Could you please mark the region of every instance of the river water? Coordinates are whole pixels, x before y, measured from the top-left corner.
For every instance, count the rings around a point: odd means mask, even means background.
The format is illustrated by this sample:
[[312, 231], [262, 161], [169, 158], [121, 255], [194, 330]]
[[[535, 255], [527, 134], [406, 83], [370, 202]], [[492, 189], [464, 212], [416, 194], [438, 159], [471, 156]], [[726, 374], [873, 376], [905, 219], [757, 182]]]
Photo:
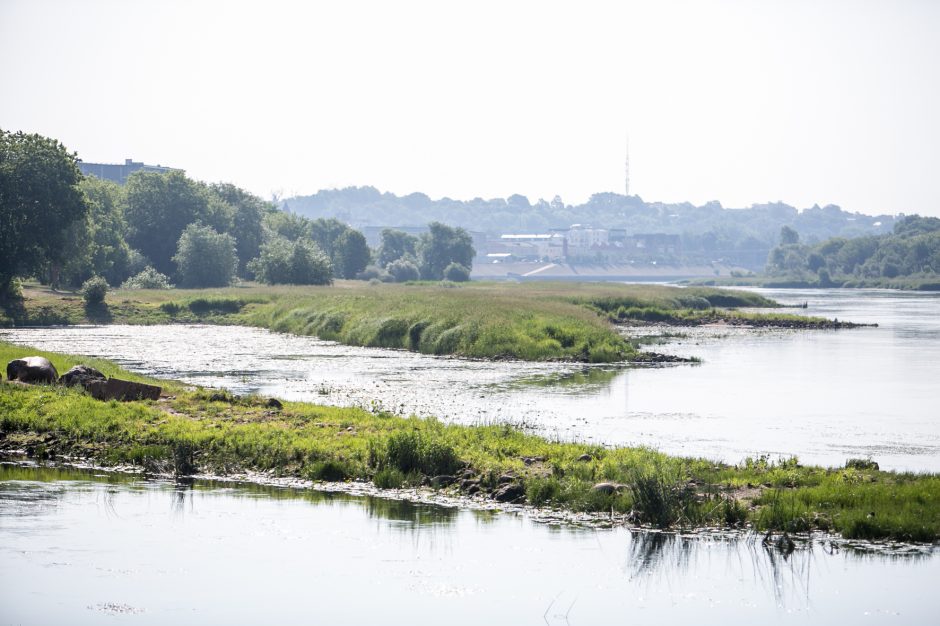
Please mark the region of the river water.
[[835, 624], [932, 624], [940, 611], [936, 583], [940, 578], [940, 561], [930, 549], [889, 554], [858, 551], [850, 546], [817, 541], [786, 556], [753, 536], [682, 537], [670, 534], [538, 525], [522, 515], [470, 511], [375, 498], [199, 481], [185, 485], [96, 472], [1, 464], [0, 473], [0, 624], [412, 624], [416, 625], [676, 623]]
[[510, 422], [551, 437], [607, 444], [645, 445], [673, 454], [699, 456], [735, 463], [753, 455], [797, 456], [804, 462], [839, 466], [848, 458], [873, 458], [885, 469], [940, 472], [940, 294], [869, 290], [756, 290], [785, 304], [807, 303], [798, 313], [875, 324], [879, 327], [831, 331], [744, 330], [726, 327], [625, 329], [629, 334], [677, 334], [651, 350], [703, 358], [703, 364], [662, 367], [586, 367], [573, 365], [473, 361], [386, 350], [351, 347], [252, 328], [204, 326], [108, 326], [0, 330], [0, 338], [46, 349], [113, 359], [140, 373], [286, 398], [429, 416], [466, 424]]

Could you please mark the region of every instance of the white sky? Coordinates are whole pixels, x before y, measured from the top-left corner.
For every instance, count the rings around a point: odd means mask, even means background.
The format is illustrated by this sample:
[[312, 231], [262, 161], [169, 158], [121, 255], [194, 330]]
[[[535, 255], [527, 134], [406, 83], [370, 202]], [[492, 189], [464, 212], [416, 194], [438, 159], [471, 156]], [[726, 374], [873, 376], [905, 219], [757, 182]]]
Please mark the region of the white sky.
[[89, 162], [122, 162], [125, 157], [184, 168], [191, 176], [208, 181], [230, 181], [263, 196], [305, 194], [332, 187], [364, 184], [401, 194], [419, 190], [437, 198], [503, 197], [516, 193], [576, 203], [599, 191], [623, 191], [625, 139], [630, 134], [631, 190], [647, 200], [706, 202], [719, 199], [726, 207], [781, 200], [800, 207], [830, 203], [866, 213], [940, 213], [940, 3], [929, 0], [613, 2], [444, 2], [230, 2], [0, 0], [0, 127], [55, 136]]

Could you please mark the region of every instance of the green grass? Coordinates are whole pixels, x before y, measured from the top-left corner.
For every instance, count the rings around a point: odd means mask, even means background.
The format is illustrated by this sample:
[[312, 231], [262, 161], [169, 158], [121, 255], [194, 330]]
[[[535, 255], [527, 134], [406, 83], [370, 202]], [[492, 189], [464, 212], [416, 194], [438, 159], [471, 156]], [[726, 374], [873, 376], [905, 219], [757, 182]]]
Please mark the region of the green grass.
[[94, 311], [85, 310], [78, 295], [54, 292], [35, 285], [25, 287], [23, 307], [8, 314], [6, 324], [31, 325], [94, 323], [128, 323], [133, 324], [188, 323], [247, 324], [300, 335], [310, 335], [351, 345], [403, 349], [432, 354], [492, 359], [507, 358], [537, 361], [619, 362], [633, 358], [637, 349], [611, 324], [623, 310], [633, 308], [671, 312], [712, 310], [716, 307], [774, 306], [772, 302], [755, 294], [715, 289], [593, 283], [472, 283], [443, 285], [438, 283], [369, 284], [358, 281], [338, 281], [335, 286], [319, 287], [248, 285], [223, 289], [114, 291], [108, 294], [105, 305]]
[[[141, 402], [100, 402], [77, 390], [58, 387], [0, 384], [0, 450], [23, 449], [42, 459], [66, 454], [94, 459], [105, 464], [134, 464], [153, 471], [187, 473], [198, 471], [223, 475], [244, 470], [269, 470], [281, 475], [332, 481], [350, 479], [373, 480], [380, 488], [424, 484], [439, 473], [465, 477], [447, 488], [457, 493], [473, 486], [488, 494], [508, 475], [523, 487], [529, 504], [568, 510], [625, 513], [636, 522], [661, 527], [736, 526], [795, 531], [818, 529], [838, 531], [848, 538], [929, 541], [940, 539], [940, 476], [885, 472], [855, 460], [843, 468], [804, 467], [795, 459], [774, 462], [764, 456], [732, 466], [701, 459], [671, 457], [647, 448], [614, 448], [550, 441], [504, 425], [474, 426], [446, 425], [433, 419], [405, 418], [360, 410], [286, 401], [282, 410], [269, 409], [263, 397], [239, 397], [164, 381], [149, 381], [163, 386], [173, 397]], [[44, 353], [60, 368], [88, 360], [0, 343], [0, 359]], [[90, 362], [107, 374], [146, 381], [102, 360]], [[608, 493], [592, 488], [603, 481], [623, 486]]]

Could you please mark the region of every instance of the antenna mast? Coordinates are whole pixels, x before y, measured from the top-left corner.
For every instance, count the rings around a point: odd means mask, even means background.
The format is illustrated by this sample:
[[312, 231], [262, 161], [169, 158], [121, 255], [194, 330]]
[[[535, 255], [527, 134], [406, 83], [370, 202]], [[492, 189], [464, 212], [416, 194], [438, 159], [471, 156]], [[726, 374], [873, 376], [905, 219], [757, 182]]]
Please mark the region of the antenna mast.
[[625, 195], [628, 196], [630, 195], [630, 169], [629, 146], [629, 135], [627, 135], [626, 143], [625, 162]]

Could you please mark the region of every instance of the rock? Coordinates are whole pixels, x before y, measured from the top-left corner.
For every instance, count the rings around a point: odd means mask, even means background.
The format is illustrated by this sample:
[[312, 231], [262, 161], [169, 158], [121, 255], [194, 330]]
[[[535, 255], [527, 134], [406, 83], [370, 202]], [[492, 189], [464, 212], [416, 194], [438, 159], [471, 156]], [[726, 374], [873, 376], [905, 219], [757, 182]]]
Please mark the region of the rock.
[[608, 482], [603, 482], [594, 485], [591, 491], [603, 493], [609, 495], [618, 493], [627, 486], [626, 485]]
[[129, 401], [146, 399], [155, 400], [159, 398], [162, 388], [157, 386], [111, 378], [106, 381], [93, 381], [86, 387], [93, 397], [100, 400], [112, 400]]
[[34, 356], [13, 360], [8, 363], [6, 369], [8, 381], [18, 381], [26, 383], [43, 383], [52, 384], [58, 381], [58, 373], [52, 363], [44, 357]]
[[516, 502], [525, 499], [525, 491], [522, 485], [518, 483], [510, 483], [502, 486], [493, 494], [493, 498], [499, 502], [510, 503]]
[[498, 479], [498, 483], [501, 485], [509, 483], [515, 482], [517, 477], [512, 474], [507, 473], [502, 475]]
[[283, 409], [283, 405], [280, 401], [275, 398], [269, 398], [264, 405], [268, 408], [279, 410]]
[[467, 489], [467, 494], [470, 495], [474, 495], [480, 491], [480, 487], [479, 484], [474, 484]]
[[470, 488], [475, 487], [479, 490], [479, 481], [472, 479], [463, 479], [460, 483], [460, 487], [462, 490], [469, 491]]
[[82, 364], [74, 366], [61, 376], [58, 381], [60, 385], [71, 386], [79, 385], [84, 388], [88, 387], [89, 383], [96, 381], [106, 381], [106, 377], [98, 370], [89, 366]]
[[455, 482], [456, 477], [449, 475], [439, 475], [431, 478], [431, 486], [437, 489], [449, 486]]
[[528, 466], [537, 463], [544, 462], [546, 459], [546, 457], [541, 456], [537, 457], [522, 457], [523, 463]]
[[580, 462], [589, 462], [595, 459], [594, 458], [593, 456], [589, 454], [581, 454], [583, 455], [579, 456], [577, 460]]

